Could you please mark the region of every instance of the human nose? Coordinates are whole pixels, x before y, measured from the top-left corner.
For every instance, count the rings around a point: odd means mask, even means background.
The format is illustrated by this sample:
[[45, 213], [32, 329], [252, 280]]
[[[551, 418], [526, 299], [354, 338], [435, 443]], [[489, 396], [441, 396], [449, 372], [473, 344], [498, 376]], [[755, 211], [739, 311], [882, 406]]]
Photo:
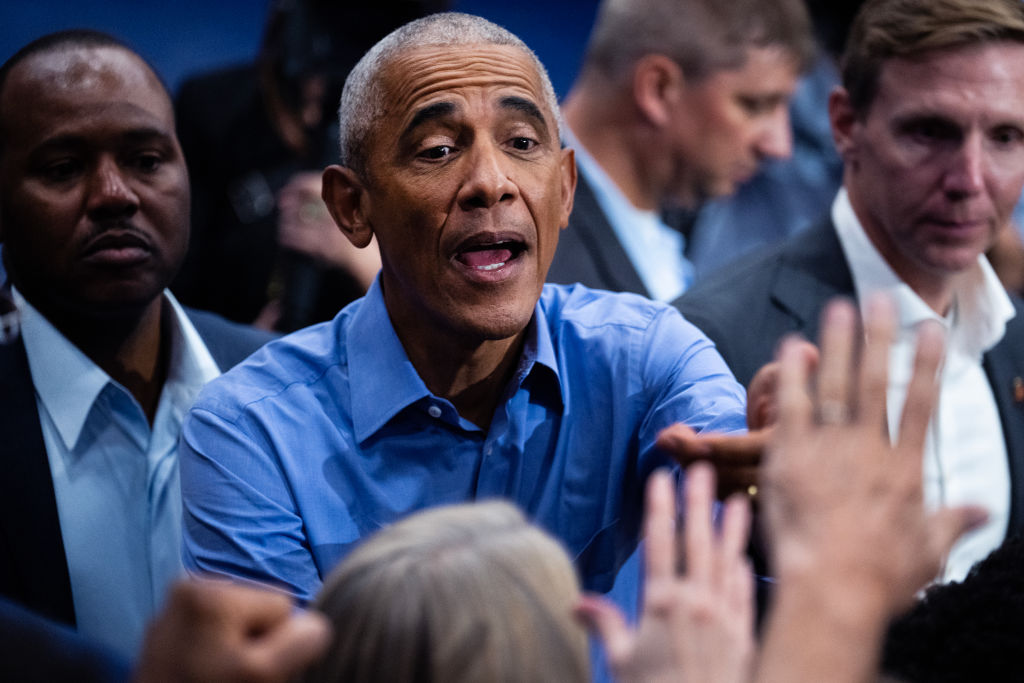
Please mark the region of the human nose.
[[116, 159], [100, 158], [89, 181], [86, 212], [94, 221], [134, 215], [139, 205], [139, 199]]
[[758, 140], [758, 153], [761, 158], [767, 158], [784, 159], [790, 157], [792, 153], [792, 132], [788, 110], [787, 106], [780, 106], [777, 110], [767, 121]]
[[501, 201], [513, 198], [517, 195], [517, 188], [508, 175], [508, 161], [504, 153], [492, 143], [482, 143], [474, 146], [466, 156], [467, 166], [466, 176], [458, 195], [459, 204], [465, 209], [490, 207]]
[[962, 143], [953, 154], [948, 168], [943, 178], [943, 188], [950, 197], [962, 197], [976, 194], [981, 191], [984, 185], [985, 153], [980, 135], [974, 134], [965, 137]]

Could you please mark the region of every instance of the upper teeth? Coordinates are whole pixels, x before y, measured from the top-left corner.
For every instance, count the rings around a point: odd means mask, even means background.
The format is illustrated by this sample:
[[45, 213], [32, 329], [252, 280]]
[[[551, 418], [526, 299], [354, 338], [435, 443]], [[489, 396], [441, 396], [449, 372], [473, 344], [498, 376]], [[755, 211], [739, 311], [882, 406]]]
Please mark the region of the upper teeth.
[[505, 265], [506, 262], [500, 262], [502, 263], [497, 263], [484, 266], [475, 266], [475, 269], [488, 271], [497, 269]]

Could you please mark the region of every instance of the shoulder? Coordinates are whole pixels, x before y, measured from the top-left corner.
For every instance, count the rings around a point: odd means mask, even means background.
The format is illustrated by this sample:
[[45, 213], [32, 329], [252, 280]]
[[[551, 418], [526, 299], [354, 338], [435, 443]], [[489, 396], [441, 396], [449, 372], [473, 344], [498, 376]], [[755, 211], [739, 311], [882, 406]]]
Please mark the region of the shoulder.
[[651, 359], [662, 358], [672, 361], [685, 357], [693, 346], [711, 346], [704, 334], [680, 315], [672, 306], [636, 294], [592, 289], [579, 284], [567, 285], [546, 284], [539, 303], [554, 344], [562, 356], [572, 355], [578, 358], [564, 358], [563, 362], [594, 364], [627, 355]]
[[185, 312], [219, 366], [223, 369], [231, 368], [268, 342], [281, 335], [230, 321], [214, 313], [187, 308]]
[[287, 391], [291, 400], [297, 399], [299, 394], [312, 392], [311, 387], [319, 382], [328, 371], [344, 363], [343, 346], [338, 340], [338, 318], [269, 341], [241, 362], [205, 386], [194, 405], [192, 410], [204, 410], [215, 413], [228, 420], [234, 420], [251, 405], [271, 401]]

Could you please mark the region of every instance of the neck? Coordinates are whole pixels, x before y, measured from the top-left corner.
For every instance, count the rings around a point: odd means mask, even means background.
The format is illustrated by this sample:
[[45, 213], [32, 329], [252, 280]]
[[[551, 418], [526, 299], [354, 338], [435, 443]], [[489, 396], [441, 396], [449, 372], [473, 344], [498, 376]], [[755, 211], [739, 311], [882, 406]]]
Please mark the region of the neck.
[[68, 314], [54, 315], [41, 311], [62, 334], [114, 380], [126, 388], [139, 403], [152, 425], [166, 376], [169, 356], [169, 345], [164, 337], [163, 310], [163, 297], [158, 297], [139, 313], [128, 316], [96, 316]]
[[[620, 95], [610, 86], [601, 88], [586, 82], [570, 91], [562, 107], [563, 117], [577, 138], [634, 207], [644, 210], [658, 210], [660, 206], [659, 177], [664, 170], [644, 153], [652, 143], [652, 131], [642, 123], [631, 100]], [[609, 104], [609, 100], [615, 101], [615, 105]]]
[[897, 276], [905, 283], [935, 312], [941, 316], [947, 315], [952, 305], [958, 274], [943, 271], [939, 272], [920, 267], [904, 257], [886, 232], [865, 208], [858, 195], [850, 191], [847, 185], [850, 202], [856, 216], [868, 238]]
[[411, 362], [431, 392], [452, 402], [460, 415], [484, 430], [488, 428], [522, 351], [524, 334], [501, 340], [487, 340], [475, 345], [463, 345], [458, 348], [449, 343], [438, 343], [437, 337], [430, 343], [409, 344], [399, 335]]

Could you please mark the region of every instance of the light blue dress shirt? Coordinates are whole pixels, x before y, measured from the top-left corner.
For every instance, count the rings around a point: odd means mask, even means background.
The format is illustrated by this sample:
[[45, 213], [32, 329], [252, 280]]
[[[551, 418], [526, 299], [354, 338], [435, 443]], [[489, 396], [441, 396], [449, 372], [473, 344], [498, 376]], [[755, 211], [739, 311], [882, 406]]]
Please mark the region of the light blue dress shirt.
[[562, 131], [566, 146], [574, 150], [578, 169], [593, 190], [596, 199], [629, 259], [651, 297], [660, 301], [671, 301], [684, 293], [694, 281], [694, 268], [684, 255], [686, 240], [682, 234], [664, 223], [656, 211], [636, 208], [567, 127], [563, 124]]
[[190, 321], [169, 292], [163, 294], [173, 310], [170, 365], [152, 427], [134, 397], [81, 352], [15, 291], [15, 298], [21, 312], [21, 330], [36, 395], [38, 411], [55, 490], [60, 525], [68, 566], [78, 631], [90, 639], [107, 645], [130, 659], [136, 656], [148, 619], [161, 607], [168, 584], [183, 571], [180, 558], [181, 512], [177, 448], [182, 418], [203, 385], [220, 371]]
[[670, 307], [633, 294], [612, 294], [579, 286], [545, 285], [528, 330], [522, 356], [487, 431], [460, 417], [451, 402], [430, 393], [410, 362], [390, 322], [377, 281], [365, 296], [343, 309], [335, 319], [272, 342], [205, 388], [184, 423], [181, 453], [186, 568], [272, 582], [309, 601], [335, 564], [363, 537], [413, 511], [440, 504], [496, 497], [511, 499], [567, 546], [588, 589], [607, 591], [638, 540], [644, 479], [669, 459], [652, 445], [659, 430], [681, 420], [698, 430], [737, 431], [745, 428], [745, 394], [707, 338]]

